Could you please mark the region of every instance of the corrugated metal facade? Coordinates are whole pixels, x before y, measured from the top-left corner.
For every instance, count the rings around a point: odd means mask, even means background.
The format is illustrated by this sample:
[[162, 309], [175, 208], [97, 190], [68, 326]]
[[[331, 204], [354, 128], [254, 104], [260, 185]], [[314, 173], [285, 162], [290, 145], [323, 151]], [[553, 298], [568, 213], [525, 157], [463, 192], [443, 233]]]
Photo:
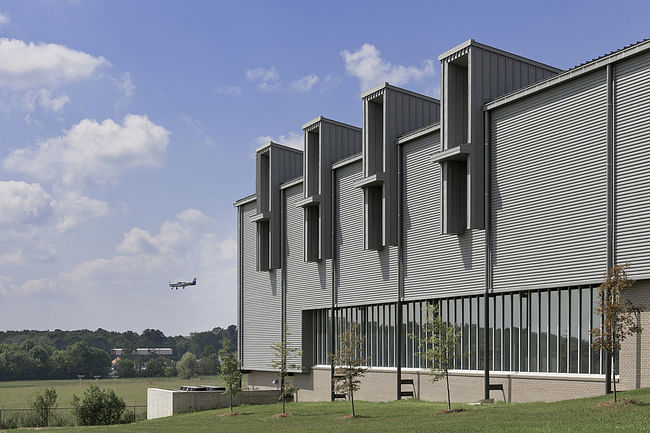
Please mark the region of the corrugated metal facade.
[[335, 275], [337, 288], [337, 300], [339, 306], [370, 304], [395, 301], [397, 297], [397, 247], [386, 247], [380, 250], [363, 250], [363, 191], [352, 184], [362, 179], [362, 167], [360, 162], [356, 162], [337, 169], [336, 174], [336, 219], [335, 223], [336, 231], [336, 265]]
[[600, 280], [606, 268], [607, 186], [606, 134], [607, 106], [606, 73], [602, 70], [495, 110], [491, 118], [492, 166], [492, 202], [493, 284], [495, 290], [517, 290], [539, 287], [557, 287]]
[[616, 197], [616, 263], [632, 262], [629, 273], [632, 279], [650, 278], [650, 101], [650, 55], [644, 55], [616, 65], [615, 95]]
[[404, 282], [404, 295], [406, 300], [427, 299], [434, 297], [461, 296], [483, 292], [485, 279], [485, 237], [483, 231], [476, 230], [468, 231], [459, 236], [441, 233], [441, 166], [431, 161], [430, 154], [440, 150], [440, 132], [436, 131], [406, 144], [402, 145], [402, 207]]
[[281, 310], [282, 306], [280, 271], [256, 272], [256, 225], [248, 219], [257, 213], [255, 201], [242, 206], [243, 220], [242, 233], [243, 237], [242, 266], [242, 320], [241, 324], [244, 331], [242, 340], [243, 346], [243, 369], [270, 370], [270, 362], [273, 357], [273, 352], [270, 347], [272, 343], [281, 339]]
[[[303, 309], [318, 309], [331, 307], [332, 298], [331, 283], [331, 260], [325, 260], [318, 262], [304, 262], [303, 257], [303, 209], [296, 207], [296, 203], [303, 197], [303, 183], [285, 189], [286, 259], [286, 321], [289, 333], [288, 340], [291, 347], [304, 349], [303, 357], [311, 354], [309, 343], [310, 335], [303, 335], [303, 325], [302, 321]], [[289, 362], [305, 367], [309, 367], [300, 358], [295, 357]]]

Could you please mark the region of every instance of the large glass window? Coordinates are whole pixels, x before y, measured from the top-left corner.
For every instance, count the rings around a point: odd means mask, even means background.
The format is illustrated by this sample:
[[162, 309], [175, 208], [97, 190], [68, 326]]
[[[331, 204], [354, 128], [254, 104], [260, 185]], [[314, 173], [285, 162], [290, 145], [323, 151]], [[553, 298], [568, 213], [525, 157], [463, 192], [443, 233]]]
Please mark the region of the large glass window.
[[563, 373], [567, 372], [568, 362], [567, 363], [568, 347], [568, 334], [569, 312], [569, 290], [560, 290], [560, 306], [559, 339], [559, 346], [558, 353], [559, 361], [558, 372]]
[[498, 294], [495, 298], [495, 318], [494, 347], [494, 365], [493, 369], [497, 371], [504, 370], [503, 365], [502, 358], [503, 336], [503, 296]]
[[531, 292], [529, 309], [530, 313], [530, 321], [529, 325], [530, 333], [529, 345], [530, 349], [529, 369], [532, 373], [538, 371], [538, 367], [539, 353], [538, 349], [539, 331], [539, 292]]
[[549, 322], [549, 336], [548, 349], [549, 355], [548, 372], [558, 372], [558, 338], [559, 320], [558, 322], [559, 314], [559, 295], [557, 290], [553, 290], [549, 292], [550, 301], [549, 310], [550, 308]]

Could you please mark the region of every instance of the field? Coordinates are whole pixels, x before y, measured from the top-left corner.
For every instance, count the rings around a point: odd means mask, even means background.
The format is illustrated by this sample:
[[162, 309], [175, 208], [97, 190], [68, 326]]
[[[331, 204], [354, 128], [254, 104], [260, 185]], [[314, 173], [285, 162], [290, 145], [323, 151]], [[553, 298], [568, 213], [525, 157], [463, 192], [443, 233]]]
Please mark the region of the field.
[[146, 406], [147, 388], [153, 387], [177, 389], [180, 385], [195, 384], [213, 385], [221, 383], [217, 376], [206, 376], [187, 380], [176, 377], [170, 378], [135, 378], [101, 379], [97, 381], [93, 379], [73, 380], [16, 381], [0, 382], [0, 409], [21, 408], [29, 408], [36, 395], [42, 393], [46, 387], [54, 387], [57, 392], [59, 407], [69, 407], [73, 393], [81, 397], [86, 388], [95, 383], [101, 387], [113, 389], [117, 395], [123, 398], [127, 406]]
[[462, 412], [448, 414], [438, 413], [447, 406], [442, 403], [430, 403], [413, 400], [383, 403], [357, 402], [358, 419], [343, 419], [349, 412], [349, 404], [345, 402], [323, 403], [291, 403], [287, 407], [292, 416], [275, 420], [272, 416], [280, 411], [280, 405], [249, 406], [238, 408], [244, 415], [232, 417], [218, 416], [228, 410], [222, 410], [199, 412], [127, 425], [104, 427], [84, 427], [48, 429], [39, 429], [39, 432], [103, 433], [170, 432], [314, 432], [432, 432], [437, 431], [460, 432], [625, 432], [648, 431], [650, 427], [650, 388], [622, 393], [618, 397], [637, 400], [635, 404], [613, 407], [599, 407], [598, 403], [610, 400], [612, 396], [607, 396], [551, 403], [507, 404], [503, 403], [487, 406], [453, 405], [466, 410]]

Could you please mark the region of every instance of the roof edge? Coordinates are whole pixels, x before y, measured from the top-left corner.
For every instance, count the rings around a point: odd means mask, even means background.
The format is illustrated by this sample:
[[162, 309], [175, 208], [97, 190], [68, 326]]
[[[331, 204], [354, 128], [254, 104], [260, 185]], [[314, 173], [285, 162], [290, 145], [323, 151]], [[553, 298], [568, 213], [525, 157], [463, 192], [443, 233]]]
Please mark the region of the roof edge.
[[441, 126], [439, 121], [406, 133], [396, 139], [397, 144], [404, 144], [420, 137], [427, 135], [441, 129]]
[[290, 147], [273, 141], [269, 141], [255, 149], [256, 153], [265, 150], [266, 148], [275, 147], [285, 150], [302, 154], [303, 152], [302, 150]]
[[392, 85], [388, 82], [384, 82], [383, 84], [380, 84], [366, 91], [361, 93], [361, 100], [376, 92], [383, 89], [389, 89], [403, 93], [407, 94], [439, 104], [440, 104], [440, 100], [433, 97], [412, 91]]
[[332, 124], [350, 129], [361, 131], [362, 128], [353, 125], [338, 121], [327, 118], [321, 115], [303, 124], [302, 127], [303, 130], [319, 122], [323, 122]]
[[256, 201], [256, 194], [252, 194], [248, 196], [247, 196], [235, 201], [233, 204], [234, 207], [239, 207], [246, 204], [251, 202]]

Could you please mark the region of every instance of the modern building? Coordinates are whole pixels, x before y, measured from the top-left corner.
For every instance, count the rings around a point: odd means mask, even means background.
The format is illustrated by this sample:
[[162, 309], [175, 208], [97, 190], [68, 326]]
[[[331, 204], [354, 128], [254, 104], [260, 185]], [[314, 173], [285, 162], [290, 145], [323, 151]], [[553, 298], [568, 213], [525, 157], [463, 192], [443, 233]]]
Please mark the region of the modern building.
[[239, 355], [250, 386], [274, 388], [271, 344], [281, 340], [286, 325], [289, 343], [303, 352], [291, 360], [302, 367], [293, 371], [300, 401], [332, 399], [330, 357], [342, 331], [357, 323], [364, 339], [363, 355], [370, 362], [358, 399], [392, 400], [412, 391], [420, 399], [444, 400], [443, 383], [431, 384], [412, 335], [420, 335], [426, 304], [436, 303], [445, 322], [456, 324], [463, 333], [456, 353], [462, 354], [451, 373], [452, 400], [475, 401], [485, 398], [488, 384], [503, 384], [506, 399], [513, 401], [554, 400], [601, 394], [605, 391], [606, 356], [591, 349], [590, 329], [599, 326], [601, 318], [595, 311], [599, 283], [610, 266], [630, 261], [629, 274], [637, 283], [628, 292], [629, 299], [644, 309], [637, 319], [648, 331], [627, 340], [613, 367], [619, 390], [650, 385], [650, 40], [642, 41], [565, 71], [470, 40], [441, 54], [441, 100], [401, 89], [386, 83], [362, 94], [363, 124], [361, 128], [320, 117], [304, 124], [304, 152], [271, 142], [256, 151], [256, 193], [238, 201], [238, 297]]

